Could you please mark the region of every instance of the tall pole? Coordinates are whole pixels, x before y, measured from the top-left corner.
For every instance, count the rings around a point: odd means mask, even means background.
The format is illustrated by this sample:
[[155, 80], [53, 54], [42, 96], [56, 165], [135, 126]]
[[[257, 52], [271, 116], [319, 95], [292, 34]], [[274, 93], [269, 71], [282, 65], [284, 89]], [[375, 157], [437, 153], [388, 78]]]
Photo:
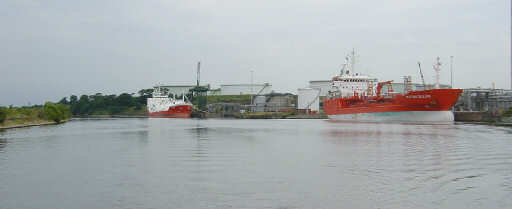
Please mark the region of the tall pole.
[[512, 89], [512, 0], [511, 2], [511, 91]]
[[252, 75], [253, 71], [251, 69], [250, 73], [251, 77], [250, 91], [251, 99], [251, 103], [250, 110], [252, 113], [253, 101], [253, 97], [252, 88], [253, 82]]
[[197, 81], [196, 85], [199, 86], [200, 80], [200, 66], [201, 62], [198, 62], [197, 71]]
[[450, 87], [453, 88], [453, 56], [451, 56], [451, 83]]

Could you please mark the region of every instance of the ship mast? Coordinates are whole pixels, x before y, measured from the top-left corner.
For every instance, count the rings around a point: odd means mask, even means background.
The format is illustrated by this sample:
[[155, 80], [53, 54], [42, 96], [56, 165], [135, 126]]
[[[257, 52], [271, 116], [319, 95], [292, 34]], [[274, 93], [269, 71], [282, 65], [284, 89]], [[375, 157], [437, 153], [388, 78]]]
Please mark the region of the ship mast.
[[440, 68], [441, 64], [440, 59], [441, 58], [437, 57], [436, 64], [434, 65], [434, 69], [436, 72], [436, 74], [435, 79], [436, 77], [435, 89], [439, 89], [440, 87], [440, 74], [441, 66]]
[[355, 55], [355, 49], [353, 49], [351, 53], [347, 56], [347, 62], [350, 57], [350, 66], [349, 73], [351, 70], [354, 75], [355, 71], [355, 64], [357, 60], [355, 60], [359, 57]]

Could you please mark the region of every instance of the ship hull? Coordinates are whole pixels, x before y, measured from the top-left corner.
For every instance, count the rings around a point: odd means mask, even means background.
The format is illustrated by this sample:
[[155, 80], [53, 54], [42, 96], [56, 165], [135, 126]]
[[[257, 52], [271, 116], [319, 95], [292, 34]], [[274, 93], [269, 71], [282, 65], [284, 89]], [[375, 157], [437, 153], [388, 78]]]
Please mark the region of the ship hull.
[[383, 121], [406, 122], [433, 123], [445, 124], [446, 123], [453, 123], [454, 119], [453, 113], [450, 110], [456, 102], [463, 90], [458, 89], [432, 89], [434, 90], [414, 91], [410, 92], [404, 95], [395, 95], [391, 97], [383, 98], [362, 98], [358, 97], [348, 98], [335, 98], [324, 100], [324, 110], [330, 119], [338, 120], [359, 121]]
[[373, 122], [379, 122], [390, 121], [394, 122], [415, 123], [425, 123], [429, 124], [433, 123], [438, 124], [449, 124], [453, 123], [454, 119], [454, 114], [450, 111], [402, 111], [400, 112], [387, 112], [367, 113], [345, 114], [332, 115], [328, 115], [328, 118], [333, 120], [350, 121]]
[[191, 117], [192, 107], [188, 105], [181, 105], [177, 106], [171, 106], [167, 111], [151, 112], [148, 111], [148, 115], [149, 117], [160, 118], [189, 118]]

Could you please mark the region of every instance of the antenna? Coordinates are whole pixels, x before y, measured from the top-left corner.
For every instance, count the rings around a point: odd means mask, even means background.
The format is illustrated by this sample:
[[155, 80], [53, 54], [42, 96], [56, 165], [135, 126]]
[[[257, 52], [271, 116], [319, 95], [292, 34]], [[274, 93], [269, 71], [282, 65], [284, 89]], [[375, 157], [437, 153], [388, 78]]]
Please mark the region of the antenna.
[[[342, 64], [342, 67], [340, 76], [344, 74], [345, 74], [345, 69], [346, 71], [347, 64]], [[348, 70], [347, 71], [348, 73]]]
[[440, 68], [441, 64], [439, 56], [438, 58], [437, 56], [436, 63], [434, 66], [434, 71], [435, 69], [436, 73], [435, 79], [436, 77], [435, 89], [439, 89], [440, 83], [440, 74], [441, 66]]
[[197, 84], [195, 85], [199, 86], [200, 80], [200, 66], [201, 62], [198, 62], [197, 71]]
[[355, 51], [355, 49], [353, 49], [351, 53], [347, 56], [347, 60], [348, 62], [348, 57], [350, 57], [350, 71], [352, 71], [352, 73], [355, 73], [355, 63], [359, 61], [358, 60], [359, 56], [356, 56]]
[[419, 68], [422, 81], [423, 85], [423, 90], [427, 90], [426, 89], [424, 78], [422, 71], [421, 65], [419, 61], [418, 60], [418, 64]]

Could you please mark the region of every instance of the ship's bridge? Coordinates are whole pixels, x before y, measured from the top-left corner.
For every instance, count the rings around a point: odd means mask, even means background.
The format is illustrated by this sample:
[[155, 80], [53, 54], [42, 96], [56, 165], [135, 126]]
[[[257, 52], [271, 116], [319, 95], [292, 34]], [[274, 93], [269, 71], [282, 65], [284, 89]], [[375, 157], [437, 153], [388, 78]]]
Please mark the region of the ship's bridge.
[[342, 74], [341, 76], [337, 76], [333, 78], [333, 89], [337, 92], [337, 96], [344, 97], [352, 97], [356, 94], [359, 96], [368, 96], [373, 94], [373, 84], [372, 82], [376, 79], [372, 79], [365, 75], [355, 74], [350, 75]]

